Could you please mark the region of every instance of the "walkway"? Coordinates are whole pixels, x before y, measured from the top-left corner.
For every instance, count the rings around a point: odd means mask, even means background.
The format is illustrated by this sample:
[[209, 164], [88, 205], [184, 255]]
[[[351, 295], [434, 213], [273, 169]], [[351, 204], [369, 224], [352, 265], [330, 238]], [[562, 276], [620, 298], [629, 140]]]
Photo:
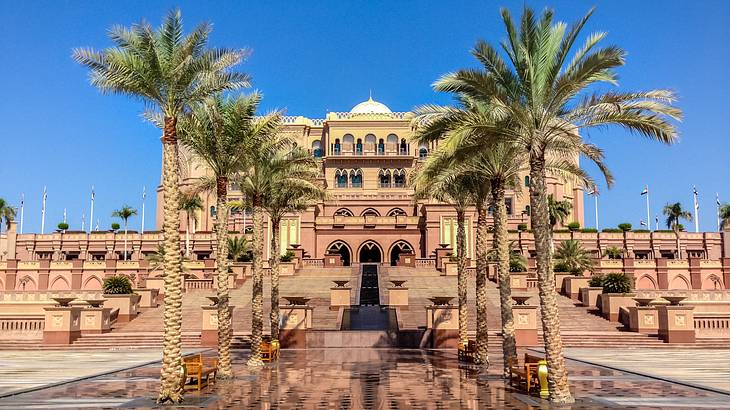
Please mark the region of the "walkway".
[[[364, 348], [360, 349], [283, 350], [280, 362], [253, 374], [245, 367], [246, 351], [235, 351], [234, 367], [237, 377], [231, 382], [223, 382], [202, 393], [188, 393], [185, 407], [214, 409], [241, 408], [328, 408], [363, 409], [397, 408], [408, 409], [457, 408], [488, 408], [533, 409], [541, 408], [541, 400], [513, 391], [499, 378], [500, 360], [494, 356], [489, 374], [479, 375], [472, 369], [459, 368], [453, 351], [392, 350]], [[644, 408], [730, 408], [729, 396], [574, 361], [568, 361], [572, 389], [579, 402], [572, 408], [624, 408], [629, 405]], [[0, 399], [0, 409], [35, 408], [150, 408], [158, 387], [159, 363], [12, 397]]]

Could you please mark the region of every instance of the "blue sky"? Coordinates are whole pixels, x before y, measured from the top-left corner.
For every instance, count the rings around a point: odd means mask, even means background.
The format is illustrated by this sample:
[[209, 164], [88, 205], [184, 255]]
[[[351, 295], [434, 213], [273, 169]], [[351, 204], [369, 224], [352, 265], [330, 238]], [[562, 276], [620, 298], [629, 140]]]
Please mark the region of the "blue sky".
[[[71, 60], [71, 49], [80, 46], [104, 47], [110, 44], [105, 31], [114, 24], [129, 25], [144, 18], [156, 25], [170, 8], [181, 7], [187, 28], [205, 20], [214, 23], [211, 45], [252, 49], [251, 57], [240, 69], [252, 74], [254, 86], [265, 94], [264, 108], [285, 108], [289, 114], [322, 118], [326, 111], [346, 111], [369, 95], [399, 112], [423, 103], [448, 103], [450, 98], [434, 93], [429, 85], [443, 73], [475, 64], [468, 51], [479, 37], [495, 43], [504, 37], [499, 15], [499, 4], [518, 14], [524, 3], [539, 9], [550, 5], [561, 20], [573, 22], [593, 4], [598, 7], [585, 32], [608, 31], [607, 43], [617, 44], [628, 51], [627, 65], [620, 70], [620, 90], [670, 88], [677, 92], [686, 118], [680, 125], [681, 141], [670, 148], [645, 141], [617, 129], [591, 133], [588, 138], [605, 149], [608, 163], [617, 178], [613, 190], [603, 190], [600, 206], [602, 228], [626, 221], [638, 226], [647, 213], [640, 192], [646, 183], [652, 191], [652, 218], [666, 202], [681, 201], [688, 210], [692, 207], [692, 184], [696, 184], [701, 196], [700, 218], [702, 230], [715, 230], [715, 191], [723, 201], [730, 201], [729, 171], [730, 133], [728, 129], [730, 84], [730, 24], [730, 1], [599, 1], [588, 3], [571, 1], [541, 2], [505, 1], [433, 2], [429, 1], [309, 2], [186, 2], [0, 1], [0, 51], [5, 62], [0, 67], [0, 138], [3, 148], [0, 163], [0, 195], [17, 206], [21, 193], [26, 195], [25, 232], [39, 231], [42, 187], [48, 185], [47, 231], [61, 221], [65, 206], [72, 228], [79, 229], [81, 214], [89, 212], [90, 185], [96, 185], [96, 211], [105, 229], [112, 222], [111, 211], [126, 203], [139, 208], [143, 184], [151, 193], [159, 182], [160, 156], [159, 131], [138, 117], [143, 105], [121, 96], [103, 96], [88, 84], [86, 71]], [[147, 229], [154, 228], [154, 194], [147, 200]], [[586, 199], [586, 226], [593, 226], [593, 201]], [[139, 228], [139, 216], [130, 223]]]

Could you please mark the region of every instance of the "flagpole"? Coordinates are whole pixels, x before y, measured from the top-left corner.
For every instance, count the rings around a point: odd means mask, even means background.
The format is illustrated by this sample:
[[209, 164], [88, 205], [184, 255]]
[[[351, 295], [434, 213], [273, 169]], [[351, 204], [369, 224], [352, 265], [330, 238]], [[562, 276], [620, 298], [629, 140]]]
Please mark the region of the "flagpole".
[[[94, 187], [92, 184], [91, 195], [91, 201], [90, 218], [90, 222], [89, 232], [90, 234], [93, 230], [93, 226], [94, 208], [94, 204], [95, 196]], [[97, 224], [97, 230], [98, 228], [98, 222]]]
[[693, 186], [693, 192], [694, 210], [695, 228], [695, 232], [698, 233], [699, 231], [699, 223], [698, 210], [699, 206], [698, 201], [698, 193], [695, 186]]
[[[719, 198], [719, 193], [716, 193], [716, 197], [717, 217], [717, 229], [719, 233], [721, 231], [721, 227], [720, 208], [721, 204]], [[21, 232], [22, 234], [22, 229]]]
[[41, 234], [44, 234], [45, 223], [46, 203], [47, 193], [47, 189], [45, 185], [44, 187], [42, 201], [42, 213], [41, 230]]
[[647, 217], [647, 226], [650, 231], [651, 231], [650, 218], [650, 205], [648, 184], [646, 187], [646, 197]]
[[85, 213], [82, 213], [81, 222], [81, 230], [85, 232]]
[[598, 193], [596, 192], [594, 196], [595, 204], [595, 222], [596, 230], [599, 230], [599, 220], [598, 201]]
[[141, 219], [141, 234], [144, 234], [145, 220], [145, 208], [146, 192], [146, 188], [147, 187], [143, 186], [142, 200]]
[[63, 222], [66, 223], [67, 223], [67, 208], [64, 208], [63, 217]]
[[24, 193], [22, 193], [21, 196], [20, 216], [20, 234], [23, 234], [24, 218]]

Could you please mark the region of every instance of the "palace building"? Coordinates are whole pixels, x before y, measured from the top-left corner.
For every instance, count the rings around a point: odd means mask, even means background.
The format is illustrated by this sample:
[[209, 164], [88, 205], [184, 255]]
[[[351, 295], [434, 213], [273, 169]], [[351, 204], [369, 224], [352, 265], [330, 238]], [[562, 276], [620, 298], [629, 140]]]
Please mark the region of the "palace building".
[[[406, 112], [393, 112], [385, 105], [371, 98], [356, 105], [348, 112], [328, 112], [324, 119], [312, 119], [299, 116], [286, 116], [284, 129], [299, 145], [307, 147], [321, 165], [321, 174], [328, 193], [327, 199], [301, 214], [289, 216], [282, 221], [280, 242], [282, 253], [293, 244], [299, 246], [312, 258], [320, 259], [328, 255], [339, 254], [343, 265], [361, 262], [379, 262], [396, 264], [401, 253], [412, 254], [418, 259], [433, 258], [439, 248], [455, 248], [456, 213], [452, 205], [431, 201], [415, 200], [413, 189], [408, 185], [416, 165], [426, 159], [435, 146], [414, 144], [411, 140], [413, 114]], [[517, 229], [518, 224], [529, 224], [530, 211], [528, 190], [529, 176], [525, 173], [521, 178], [520, 189], [507, 193], [506, 202], [510, 229]], [[566, 199], [572, 203], [572, 212], [568, 219], [583, 224], [583, 197], [581, 188], [556, 178], [548, 178], [549, 189], [556, 199]], [[215, 218], [215, 194], [202, 196], [206, 208], [198, 217], [199, 230], [212, 231]], [[190, 185], [205, 172], [205, 167], [186, 157], [183, 185]], [[475, 211], [467, 215], [467, 249], [470, 258], [474, 259]], [[242, 213], [232, 213], [229, 228], [241, 232], [252, 223], [250, 216]], [[241, 199], [241, 191], [232, 183], [229, 192], [229, 200]], [[161, 202], [158, 197], [158, 226], [161, 222]], [[183, 230], [187, 221], [182, 218]]]

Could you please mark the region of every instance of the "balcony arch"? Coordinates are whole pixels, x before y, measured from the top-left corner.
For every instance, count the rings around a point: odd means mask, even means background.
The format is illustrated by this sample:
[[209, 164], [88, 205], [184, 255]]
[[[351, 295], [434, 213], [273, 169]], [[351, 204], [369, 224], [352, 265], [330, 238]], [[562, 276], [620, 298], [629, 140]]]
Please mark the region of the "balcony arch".
[[390, 210], [387, 215], [390, 216], [407, 216], [407, 213], [401, 208], [394, 208]]
[[362, 170], [358, 168], [350, 171], [350, 175], [351, 187], [354, 188], [362, 188], [363, 184], [363, 179]]
[[354, 136], [350, 134], [345, 134], [343, 137], [343, 151], [347, 153], [351, 153], [354, 152]]
[[338, 188], [347, 188], [348, 184], [348, 173], [346, 170], [338, 169], [335, 172], [335, 187]]
[[341, 216], [350, 217], [354, 216], [354, 215], [350, 209], [346, 208], [340, 208], [333, 214], [336, 216]]
[[371, 134], [367, 134], [365, 137], [365, 152], [371, 153], [376, 151], [376, 139], [375, 135]]
[[403, 169], [399, 169], [394, 171], [393, 172], [393, 183], [394, 187], [398, 188], [402, 188], [406, 186], [406, 171]]
[[351, 250], [347, 243], [343, 241], [339, 240], [330, 244], [327, 248], [327, 254], [339, 254], [342, 261], [343, 266], [350, 266], [351, 262]]
[[372, 240], [368, 240], [361, 245], [358, 252], [359, 260], [360, 263], [378, 263], [382, 262], [382, 256], [383, 254], [382, 249], [378, 243]]
[[378, 174], [379, 186], [381, 188], [390, 188], [392, 179], [391, 171], [387, 169], [380, 169]]
[[413, 247], [407, 241], [403, 240], [399, 240], [394, 243], [391, 247], [389, 252], [390, 260], [390, 266], [397, 266], [399, 259], [401, 254], [414, 254]]
[[366, 208], [361, 214], [361, 216], [380, 216], [380, 214], [376, 209], [372, 208]]
[[316, 158], [322, 158], [321, 141], [319, 140], [314, 140], [311, 145], [311, 149], [312, 155]]

